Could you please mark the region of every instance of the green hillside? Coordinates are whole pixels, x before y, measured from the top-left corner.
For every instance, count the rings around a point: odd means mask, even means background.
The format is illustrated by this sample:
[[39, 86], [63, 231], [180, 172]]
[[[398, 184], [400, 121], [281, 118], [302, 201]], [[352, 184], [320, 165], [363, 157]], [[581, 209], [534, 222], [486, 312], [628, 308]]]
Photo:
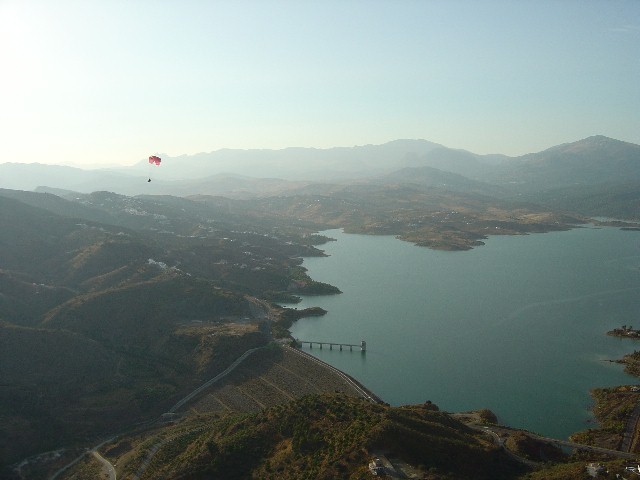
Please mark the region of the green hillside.
[[88, 441], [101, 435], [123, 430], [136, 423], [156, 418], [180, 398], [198, 385], [221, 371], [247, 349], [264, 344], [265, 338], [255, 325], [211, 325], [207, 327], [178, 327], [171, 331], [156, 335], [147, 343], [138, 338], [136, 344], [120, 345], [89, 339], [84, 335], [65, 330], [19, 327], [4, 323], [0, 325], [0, 475], [3, 467], [32, 454]]
[[96, 340], [116, 346], [136, 345], [151, 348], [153, 340], [169, 333], [179, 326], [195, 320], [207, 322], [220, 322], [230, 318], [236, 319], [250, 313], [249, 304], [242, 296], [221, 290], [208, 281], [195, 279], [176, 272], [167, 272], [149, 280], [77, 296], [53, 309], [44, 316], [43, 327], [65, 329], [81, 333]]
[[546, 189], [526, 196], [530, 201], [556, 209], [576, 212], [583, 215], [588, 215], [596, 217], [606, 217], [618, 219], [624, 219], [636, 222], [640, 221], [640, 182], [630, 183], [587, 185], [575, 186], [567, 188]]
[[[97, 342], [71, 332], [19, 327], [0, 322], [0, 465], [23, 458], [28, 453], [51, 450], [69, 442], [70, 438], [83, 438], [87, 435], [94, 435], [106, 426], [107, 420], [96, 414], [99, 407], [89, 398], [98, 396], [113, 381], [113, 373], [118, 370], [119, 357]], [[115, 414], [115, 409], [102, 404], [102, 414]], [[122, 418], [112, 417], [112, 421], [115, 425], [122, 423]], [[120, 416], [126, 412], [121, 407]]]
[[[193, 276], [152, 257], [175, 263], [170, 252], [152, 239], [122, 227], [59, 215], [45, 209], [0, 196], [0, 326], [0, 467], [19, 460], [27, 455], [84, 441], [159, 415], [197, 385], [223, 370], [245, 350], [264, 344], [268, 340], [256, 319], [256, 305], [245, 298], [243, 292], [234, 293], [219, 286], [214, 277], [209, 279]], [[46, 206], [48, 196], [29, 195], [31, 202]], [[190, 246], [176, 242], [171, 246], [185, 253]], [[242, 324], [233, 324], [239, 319], [252, 319]], [[59, 209], [58, 201], [49, 203]]]
[[625, 142], [598, 135], [570, 143], [559, 145], [537, 153], [532, 153], [504, 162], [496, 172], [494, 179], [502, 183], [515, 183], [520, 192], [531, 192], [560, 187], [570, 187], [578, 185], [621, 184], [640, 181], [640, 145]]
[[[499, 450], [487, 439], [431, 405], [402, 407], [398, 408], [372, 404], [359, 399], [342, 395], [315, 395], [266, 409], [256, 414], [220, 418], [199, 418], [196, 423], [183, 423], [163, 431], [162, 437], [145, 439], [146, 446], [159, 441], [159, 449], [140, 478], [243, 479], [359, 479], [371, 478], [367, 465], [377, 454], [401, 460], [434, 478], [481, 479], [502, 479], [513, 478], [525, 470]], [[139, 456], [129, 457], [129, 464], [124, 468], [125, 475], [138, 471], [145, 455], [141, 451]], [[120, 445], [133, 445], [132, 439], [123, 439]], [[112, 451], [123, 451], [117, 445]], [[162, 442], [159, 438], [172, 439]]]

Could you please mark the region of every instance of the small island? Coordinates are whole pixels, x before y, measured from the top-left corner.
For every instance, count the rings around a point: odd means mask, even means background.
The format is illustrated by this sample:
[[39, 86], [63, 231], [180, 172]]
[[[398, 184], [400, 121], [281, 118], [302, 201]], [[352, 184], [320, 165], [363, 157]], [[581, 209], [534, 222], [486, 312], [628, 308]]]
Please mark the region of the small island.
[[620, 328], [616, 328], [607, 332], [607, 335], [626, 338], [640, 338], [640, 330], [636, 329], [633, 329], [631, 325], [627, 326], [628, 325], [624, 325]]

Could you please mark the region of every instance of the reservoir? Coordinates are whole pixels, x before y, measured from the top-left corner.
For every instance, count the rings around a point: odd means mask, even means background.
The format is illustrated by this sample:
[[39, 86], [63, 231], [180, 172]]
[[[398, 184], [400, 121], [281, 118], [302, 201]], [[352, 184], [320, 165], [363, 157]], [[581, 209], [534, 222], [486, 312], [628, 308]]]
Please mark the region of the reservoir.
[[358, 344], [363, 338], [367, 343], [367, 353], [303, 347], [307, 351], [351, 375], [392, 405], [421, 403], [430, 400], [449, 413], [489, 407], [502, 423], [558, 438], [592, 427], [590, 388], [640, 383], [640, 379], [625, 374], [621, 365], [608, 362], [640, 348], [640, 341], [610, 337], [605, 332], [620, 325], [640, 326], [640, 232], [587, 226], [568, 231], [520, 236], [491, 236], [484, 245], [465, 252], [449, 252], [430, 250], [386, 236], [353, 235], [334, 230], [322, 233], [338, 240], [321, 246], [330, 257], [305, 258], [304, 265], [312, 279], [333, 284], [342, 290], [342, 295], [305, 297], [297, 308], [319, 306], [329, 311], [325, 316], [298, 320], [290, 330], [297, 339]]

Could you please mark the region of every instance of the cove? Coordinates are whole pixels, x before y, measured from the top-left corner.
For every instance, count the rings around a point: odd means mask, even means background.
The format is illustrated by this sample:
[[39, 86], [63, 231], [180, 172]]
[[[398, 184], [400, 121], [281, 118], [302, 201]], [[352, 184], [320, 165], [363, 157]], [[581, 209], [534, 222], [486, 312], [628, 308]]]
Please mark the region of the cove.
[[363, 339], [367, 341], [367, 353], [303, 347], [307, 351], [356, 378], [390, 404], [399, 405], [432, 401], [448, 412], [488, 408], [496, 413], [501, 423], [559, 438], [592, 426], [590, 388], [640, 383], [622, 371], [622, 366], [605, 360], [617, 359], [639, 347], [633, 340], [610, 337], [605, 333], [616, 326], [640, 324], [640, 232], [587, 226], [568, 231], [520, 236], [490, 236], [485, 245], [466, 252], [444, 252], [418, 247], [391, 237], [346, 234], [337, 229], [322, 233], [337, 240], [320, 247], [330, 256], [306, 258], [303, 263], [312, 279], [333, 284], [342, 290], [342, 295], [305, 297], [295, 308], [319, 306], [329, 311], [325, 316], [298, 320], [289, 331], [300, 340], [358, 343]]

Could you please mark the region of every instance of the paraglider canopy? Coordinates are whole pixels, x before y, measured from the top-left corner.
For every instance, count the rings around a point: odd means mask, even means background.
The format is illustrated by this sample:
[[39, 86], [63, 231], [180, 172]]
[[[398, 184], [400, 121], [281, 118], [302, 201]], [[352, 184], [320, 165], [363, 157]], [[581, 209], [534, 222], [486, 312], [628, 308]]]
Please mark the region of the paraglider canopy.
[[151, 165], [154, 164], [158, 167], [161, 163], [161, 158], [157, 156], [153, 155], [149, 156], [148, 160], [149, 164], [149, 177], [148, 182], [151, 182]]

